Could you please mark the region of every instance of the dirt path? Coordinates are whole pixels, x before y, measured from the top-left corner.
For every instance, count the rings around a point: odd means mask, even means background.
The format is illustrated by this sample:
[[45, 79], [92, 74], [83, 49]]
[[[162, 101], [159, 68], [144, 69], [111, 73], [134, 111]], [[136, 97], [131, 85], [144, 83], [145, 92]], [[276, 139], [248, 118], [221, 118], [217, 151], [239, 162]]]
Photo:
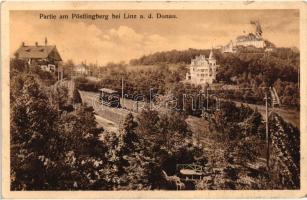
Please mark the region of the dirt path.
[[106, 130], [112, 132], [117, 132], [119, 128], [118, 125], [113, 122], [108, 120], [104, 118], [99, 116], [100, 115], [95, 115], [96, 121], [97, 122], [99, 127], [103, 127], [105, 131]]

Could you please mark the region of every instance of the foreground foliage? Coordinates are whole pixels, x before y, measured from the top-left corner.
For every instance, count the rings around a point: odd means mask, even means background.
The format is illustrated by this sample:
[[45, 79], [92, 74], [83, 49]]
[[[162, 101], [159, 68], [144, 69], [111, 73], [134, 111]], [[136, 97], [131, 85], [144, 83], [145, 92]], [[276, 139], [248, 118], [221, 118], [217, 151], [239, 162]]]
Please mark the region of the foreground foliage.
[[149, 110], [144, 110], [136, 120], [133, 114], [129, 114], [118, 132], [109, 132], [97, 127], [93, 108], [83, 105], [77, 90], [75, 88], [70, 97], [68, 89], [59, 83], [49, 86], [42, 82], [38, 74], [30, 73], [22, 68], [11, 77], [11, 164], [11, 190], [99, 190], [130, 189], [167, 189], [167, 184], [162, 175], [162, 170], [175, 174], [176, 163], [194, 162], [193, 156], [196, 150], [191, 143], [191, 134], [185, 121], [185, 117], [175, 113], [167, 113], [159, 114], [155, 111]]
[[[195, 185], [196, 189], [298, 189], [300, 185], [300, 163], [299, 130], [284, 121], [279, 115], [273, 114], [270, 118], [271, 146], [272, 151], [270, 170], [267, 171], [260, 160], [264, 157], [265, 131], [262, 117], [257, 110], [253, 110], [244, 106], [239, 107], [230, 102], [223, 102], [219, 110], [207, 110], [209, 126], [208, 136], [213, 141], [210, 147], [214, 152], [208, 153], [204, 147], [193, 144], [193, 135], [187, 123], [187, 114], [191, 114], [192, 109], [185, 112], [169, 111], [158, 111], [147, 108], [138, 115], [128, 114], [118, 132], [109, 132], [97, 127], [93, 108], [83, 104], [79, 93], [75, 87], [72, 92], [60, 83], [50, 84], [53, 78], [49, 80], [41, 80], [41, 72], [37, 73], [21, 67], [22, 62], [13, 61], [12, 65], [10, 102], [11, 138], [11, 190], [137, 190], [160, 189], [176, 189], [173, 183], [165, 175], [176, 175], [176, 164], [183, 164], [196, 163], [205, 167], [208, 175]], [[184, 87], [178, 85], [170, 89], [176, 96], [188, 90], [197, 95], [198, 88]], [[183, 104], [177, 105], [182, 108]]]

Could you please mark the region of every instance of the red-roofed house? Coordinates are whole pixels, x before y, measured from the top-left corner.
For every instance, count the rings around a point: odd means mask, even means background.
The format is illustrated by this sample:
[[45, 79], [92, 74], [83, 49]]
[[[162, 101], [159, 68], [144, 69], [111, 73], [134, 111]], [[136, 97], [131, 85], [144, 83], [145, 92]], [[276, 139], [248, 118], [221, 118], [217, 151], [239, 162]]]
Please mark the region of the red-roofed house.
[[24, 42], [22, 44], [15, 54], [16, 58], [26, 60], [29, 65], [34, 64], [34, 63], [40, 66], [42, 70], [51, 72], [56, 73], [58, 73], [59, 78], [62, 78], [63, 74], [62, 72], [63, 70], [59, 68], [59, 64], [62, 60], [62, 59], [55, 45], [48, 45], [47, 42], [47, 38], [45, 39], [45, 44], [43, 45], [38, 45], [37, 41], [36, 43], [33, 47], [33, 45], [26, 46]]

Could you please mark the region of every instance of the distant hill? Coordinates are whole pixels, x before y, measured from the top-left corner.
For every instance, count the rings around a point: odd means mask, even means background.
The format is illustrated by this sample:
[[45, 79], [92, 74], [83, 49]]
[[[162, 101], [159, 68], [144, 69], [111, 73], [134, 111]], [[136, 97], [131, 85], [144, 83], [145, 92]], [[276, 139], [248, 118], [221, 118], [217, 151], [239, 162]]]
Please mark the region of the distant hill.
[[[162, 63], [176, 64], [181, 63], [190, 64], [191, 60], [192, 59], [201, 54], [209, 57], [210, 49], [196, 49], [190, 48], [186, 50], [175, 50], [158, 52], [140, 57], [140, 58], [130, 60], [130, 65], [152, 65]], [[297, 64], [299, 63], [299, 50], [296, 48], [275, 48], [272, 44], [273, 50], [270, 52], [265, 52], [263, 48], [245, 47], [241, 47], [240, 51], [236, 53], [221, 53], [218, 49], [214, 49], [214, 54], [216, 55], [218, 62], [220, 58], [232, 56], [240, 57], [247, 56], [243, 54], [247, 53], [251, 54], [247, 57], [255, 57], [253, 54], [260, 54], [256, 57], [258, 58], [269, 55], [269, 56], [283, 60], [290, 60]]]
[[151, 65], [161, 63], [170, 63], [174, 64], [183, 63], [187, 64], [191, 62], [191, 59], [195, 58], [198, 55], [203, 54], [207, 56], [209, 56], [210, 50], [206, 49], [193, 49], [191, 48], [187, 50], [180, 50], [182, 51], [176, 50], [167, 51], [152, 53], [154, 54], [145, 55], [137, 59], [132, 59], [130, 62], [131, 65]]

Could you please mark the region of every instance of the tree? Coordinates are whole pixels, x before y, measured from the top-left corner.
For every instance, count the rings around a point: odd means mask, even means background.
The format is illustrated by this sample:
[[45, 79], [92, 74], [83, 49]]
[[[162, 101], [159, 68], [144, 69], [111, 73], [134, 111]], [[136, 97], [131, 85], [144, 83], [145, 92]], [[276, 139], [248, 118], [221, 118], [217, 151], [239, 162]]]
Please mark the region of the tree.
[[67, 108], [71, 103], [71, 98], [68, 94], [68, 92], [69, 92], [67, 87], [59, 84], [56, 84], [46, 89], [48, 92], [50, 104], [56, 109], [60, 111], [66, 110]]
[[81, 106], [72, 112], [68, 113], [58, 109], [62, 107], [68, 100], [61, 95], [55, 95], [56, 93], [61, 94], [64, 90], [61, 88], [56, 88], [52, 94], [44, 92], [46, 87], [39, 85], [35, 77], [27, 74], [14, 76], [11, 81], [16, 84], [12, 87], [11, 112], [11, 186], [12, 190], [35, 190], [92, 189], [104, 189], [108, 187], [105, 180], [100, 178], [99, 170], [103, 170], [106, 161], [104, 155], [106, 150], [103, 144], [100, 140], [100, 135], [104, 129], [97, 128], [93, 108], [84, 106]]
[[159, 113], [155, 110], [145, 109], [140, 114], [138, 121], [139, 125], [137, 129], [137, 132], [144, 147], [145, 152], [147, 156], [153, 159], [153, 163], [155, 163], [157, 174], [159, 177], [161, 174], [161, 169], [165, 170], [169, 174], [173, 174], [176, 170], [176, 163], [191, 163], [195, 161], [196, 154], [200, 152], [198, 150], [192, 143], [192, 136], [190, 131], [186, 122], [186, 117], [180, 113], [173, 112]]
[[300, 136], [299, 131], [297, 128], [286, 122], [277, 114], [273, 113], [269, 118], [270, 122], [269, 130], [271, 134], [271, 170], [272, 180], [270, 187], [274, 189], [298, 189], [300, 186]]
[[67, 62], [63, 64], [64, 74], [65, 77], [70, 77], [72, 74], [75, 67], [75, 65], [73, 61], [72, 60], [68, 60]]
[[107, 189], [107, 182], [99, 177], [102, 177], [98, 170], [103, 170], [106, 160], [105, 156], [106, 148], [104, 144], [99, 140], [103, 129], [97, 128], [93, 108], [81, 105], [74, 112], [66, 113], [62, 113], [61, 117], [58, 124], [58, 132], [64, 139], [63, 147], [65, 154], [65, 159], [59, 161], [63, 167], [61, 177], [62, 182], [58, 184], [60, 188], [73, 189]]
[[82, 103], [82, 100], [79, 92], [77, 88], [74, 88], [73, 95], [73, 100], [74, 104]]
[[55, 110], [51, 107], [49, 105], [47, 96], [43, 93], [33, 76], [25, 76], [24, 84], [21, 90], [20, 96], [16, 97], [15, 101], [11, 102], [11, 173], [12, 177], [11, 188], [14, 190], [33, 190], [51, 188], [56, 186], [58, 176], [54, 176], [57, 172], [57, 167], [56, 160], [62, 157], [62, 150], [61, 146], [58, 146], [61, 141], [59, 137], [54, 130], [54, 125], [57, 116]]
[[10, 60], [10, 76], [11, 78], [17, 75], [18, 73], [27, 71], [28, 69], [28, 65], [25, 61], [20, 59], [15, 59], [15, 58]]
[[125, 153], [128, 154], [136, 150], [134, 149], [137, 148], [138, 137], [135, 131], [138, 124], [134, 120], [134, 118], [132, 114], [130, 112], [126, 117], [123, 126], [123, 141], [125, 146], [124, 149]]

